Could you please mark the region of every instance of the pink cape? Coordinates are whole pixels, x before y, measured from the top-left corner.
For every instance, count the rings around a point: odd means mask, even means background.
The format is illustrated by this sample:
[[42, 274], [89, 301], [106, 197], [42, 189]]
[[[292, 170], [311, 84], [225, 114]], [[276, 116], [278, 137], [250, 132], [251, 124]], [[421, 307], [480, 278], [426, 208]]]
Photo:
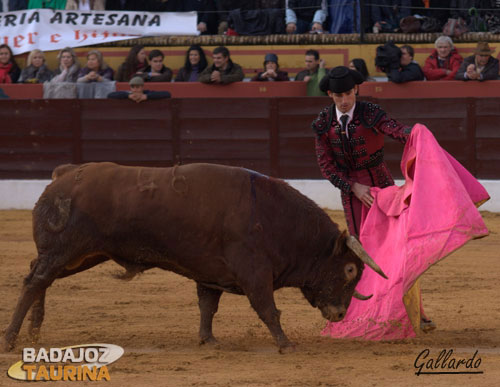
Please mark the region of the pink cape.
[[406, 145], [401, 163], [405, 183], [402, 187], [392, 186], [384, 189], [372, 188], [371, 192], [375, 199], [370, 209], [364, 206], [360, 237], [363, 246], [390, 279], [386, 280], [367, 267], [356, 289], [363, 295], [374, 294], [370, 300], [362, 301], [353, 298], [344, 320], [337, 323], [328, 322], [321, 334], [337, 338], [351, 338], [356, 337], [369, 340], [388, 340], [415, 337], [419, 326], [415, 319], [410, 319], [403, 298], [417, 280], [428, 268], [472, 239], [488, 235], [488, 231], [476, 207], [489, 199], [488, 193], [474, 177], [438, 144], [430, 131], [424, 125], [416, 124]]

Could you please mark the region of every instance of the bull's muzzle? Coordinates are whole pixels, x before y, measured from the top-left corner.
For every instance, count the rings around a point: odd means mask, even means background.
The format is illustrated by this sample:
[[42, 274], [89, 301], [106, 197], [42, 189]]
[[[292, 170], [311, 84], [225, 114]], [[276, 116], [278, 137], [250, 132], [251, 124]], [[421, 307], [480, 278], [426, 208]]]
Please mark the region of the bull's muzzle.
[[346, 310], [347, 310], [345, 306], [337, 306], [330, 305], [320, 308], [323, 317], [329, 321], [334, 322], [342, 321], [346, 314]]

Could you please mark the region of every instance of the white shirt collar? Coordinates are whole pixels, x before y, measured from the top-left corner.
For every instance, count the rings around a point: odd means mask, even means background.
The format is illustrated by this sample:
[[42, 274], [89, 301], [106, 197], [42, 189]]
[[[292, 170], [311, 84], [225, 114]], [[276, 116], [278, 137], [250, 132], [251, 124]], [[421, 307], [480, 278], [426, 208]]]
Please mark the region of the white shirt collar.
[[347, 124], [351, 122], [356, 104], [354, 104], [352, 108], [347, 112], [346, 113], [342, 113], [342, 112], [338, 110], [337, 105], [336, 108], [337, 121], [340, 123], [340, 117], [345, 114], [347, 114], [349, 117]]

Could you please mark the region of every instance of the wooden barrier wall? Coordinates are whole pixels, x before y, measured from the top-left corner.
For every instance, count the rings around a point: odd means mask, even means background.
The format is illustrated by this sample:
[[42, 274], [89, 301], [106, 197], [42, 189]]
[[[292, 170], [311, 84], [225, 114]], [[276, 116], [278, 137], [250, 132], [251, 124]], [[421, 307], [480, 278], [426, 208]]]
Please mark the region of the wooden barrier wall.
[[[267, 174], [284, 178], [321, 178], [314, 155], [314, 139], [310, 124], [320, 110], [331, 101], [325, 97], [296, 97], [292, 98], [186, 98], [152, 101], [139, 104], [124, 100], [1, 100], [0, 106], [0, 178], [49, 178], [54, 167], [60, 164], [96, 161], [115, 161], [123, 165], [171, 166], [175, 163], [207, 162], [243, 166]], [[447, 150], [478, 178], [500, 179], [500, 130], [498, 130], [500, 98], [440, 98], [436, 99], [376, 99], [392, 117], [411, 125], [418, 122], [429, 126], [443, 147]], [[386, 142], [386, 158], [393, 173], [398, 177], [402, 145], [388, 138]]]

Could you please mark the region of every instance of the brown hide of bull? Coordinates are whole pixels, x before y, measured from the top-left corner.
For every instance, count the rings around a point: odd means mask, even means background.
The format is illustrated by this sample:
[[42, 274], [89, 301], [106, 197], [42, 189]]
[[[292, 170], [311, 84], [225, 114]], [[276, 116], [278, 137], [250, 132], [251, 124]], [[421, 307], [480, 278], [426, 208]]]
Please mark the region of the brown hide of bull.
[[281, 328], [273, 290], [283, 287], [299, 287], [312, 306], [319, 308], [325, 318], [335, 322], [343, 318], [365, 264], [346, 246], [346, 236], [317, 205], [281, 180], [270, 178], [246, 169], [208, 164], [193, 164], [171, 168], [124, 167], [111, 163], [92, 163], [79, 166], [61, 166], [54, 171], [54, 180], [42, 194], [33, 211], [33, 231], [38, 254], [27, 277], [12, 321], [6, 332], [3, 345], [11, 350], [28, 309], [33, 305], [30, 333], [36, 340], [43, 320], [45, 290], [54, 280], [85, 270], [110, 258], [127, 269], [126, 279], [155, 266], [196, 280], [201, 314], [200, 337], [202, 343], [215, 341], [212, 331], [212, 319], [223, 291], [244, 294], [272, 334], [281, 350], [293, 347]]

